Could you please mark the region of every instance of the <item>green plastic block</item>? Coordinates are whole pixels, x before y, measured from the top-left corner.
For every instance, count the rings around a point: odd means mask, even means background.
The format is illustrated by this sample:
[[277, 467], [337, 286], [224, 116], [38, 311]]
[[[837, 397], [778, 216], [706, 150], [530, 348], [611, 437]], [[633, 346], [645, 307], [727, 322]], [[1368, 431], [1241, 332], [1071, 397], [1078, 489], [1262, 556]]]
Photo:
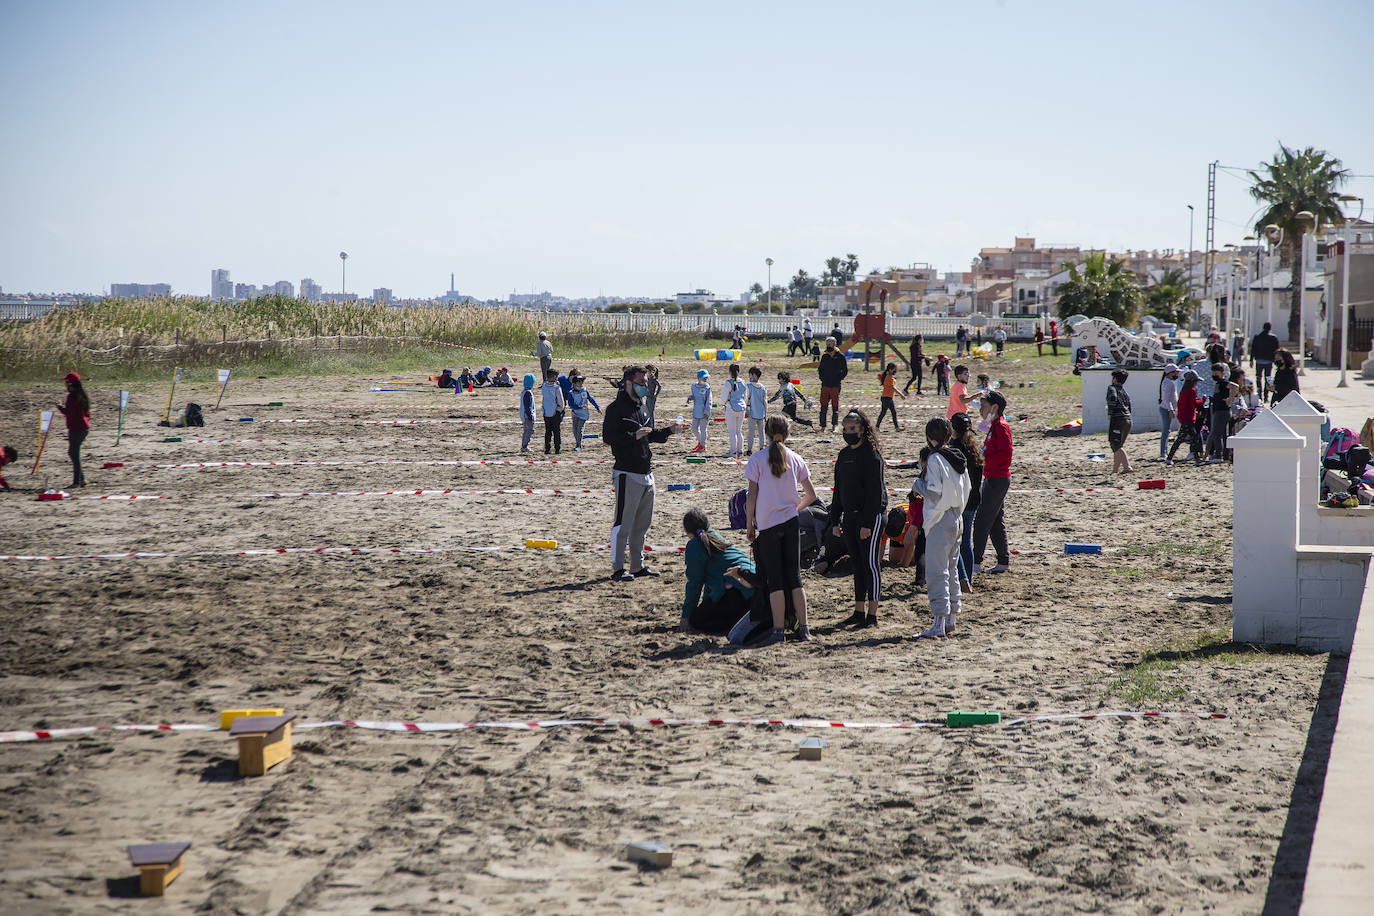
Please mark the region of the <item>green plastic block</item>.
[[165, 442], [182, 442], [184, 438], [180, 437], [166, 437], [162, 440]]
[[949, 711], [946, 717], [946, 726], [951, 727], [961, 727], [973, 725], [992, 724], [1001, 724], [1001, 712], [993, 711]]
[[267, 406], [272, 407], [280, 407], [284, 406], [284, 401], [276, 401], [274, 402], [269, 402]]
[[698, 464], [702, 464], [706, 463], [707, 458], [703, 457], [687, 457], [686, 460], [687, 463]]

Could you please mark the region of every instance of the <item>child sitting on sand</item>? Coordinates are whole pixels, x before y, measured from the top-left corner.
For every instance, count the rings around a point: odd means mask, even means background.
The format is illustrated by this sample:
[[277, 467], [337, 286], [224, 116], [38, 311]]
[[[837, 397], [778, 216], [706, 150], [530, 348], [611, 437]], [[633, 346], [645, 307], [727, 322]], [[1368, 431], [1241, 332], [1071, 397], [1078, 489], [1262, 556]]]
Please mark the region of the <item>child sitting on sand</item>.
[[442, 388], [455, 388], [457, 384], [451, 369], [442, 369], [441, 374], [437, 381], [437, 387]]
[[500, 367], [493, 378], [492, 385], [496, 387], [514, 387], [514, 381], [510, 374], [507, 367]]

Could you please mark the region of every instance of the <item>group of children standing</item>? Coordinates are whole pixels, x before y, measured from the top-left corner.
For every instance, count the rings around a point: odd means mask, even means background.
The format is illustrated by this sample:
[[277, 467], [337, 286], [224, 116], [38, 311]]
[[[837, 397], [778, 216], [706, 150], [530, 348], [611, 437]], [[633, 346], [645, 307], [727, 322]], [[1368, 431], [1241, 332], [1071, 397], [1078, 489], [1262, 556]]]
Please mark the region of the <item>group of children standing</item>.
[[[565, 413], [571, 409], [575, 451], [581, 452], [585, 424], [589, 417], [589, 406], [601, 411], [601, 407], [585, 386], [585, 378], [576, 368], [563, 376], [551, 368], [545, 371], [545, 380], [538, 393], [538, 412], [542, 416], [544, 428], [544, 454], [561, 454], [561, 431]], [[535, 374], [527, 373], [523, 379], [520, 408], [520, 414], [523, 426], [521, 454], [528, 454], [536, 417]]]

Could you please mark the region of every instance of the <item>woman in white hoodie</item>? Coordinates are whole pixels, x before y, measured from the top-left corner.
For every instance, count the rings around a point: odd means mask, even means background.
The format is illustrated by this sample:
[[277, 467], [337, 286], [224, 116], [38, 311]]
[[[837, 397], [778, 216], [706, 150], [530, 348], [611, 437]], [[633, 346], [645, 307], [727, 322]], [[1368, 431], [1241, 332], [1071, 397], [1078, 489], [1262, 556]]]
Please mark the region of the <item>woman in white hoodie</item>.
[[925, 564], [927, 591], [934, 623], [916, 638], [945, 636], [953, 632], [960, 607], [958, 556], [962, 532], [962, 513], [972, 490], [964, 456], [949, 444], [954, 433], [947, 419], [936, 417], [926, 424], [927, 446], [920, 451], [920, 474], [912, 483], [911, 494], [924, 500], [922, 525], [926, 535]]

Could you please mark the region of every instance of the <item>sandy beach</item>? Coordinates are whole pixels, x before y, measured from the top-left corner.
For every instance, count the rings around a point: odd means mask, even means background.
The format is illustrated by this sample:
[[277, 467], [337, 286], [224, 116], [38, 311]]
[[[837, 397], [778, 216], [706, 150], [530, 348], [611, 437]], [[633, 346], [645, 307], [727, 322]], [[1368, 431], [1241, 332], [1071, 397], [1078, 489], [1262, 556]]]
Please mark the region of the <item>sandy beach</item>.
[[[133, 879], [123, 848], [133, 842], [191, 840], [185, 872], [150, 911], [223, 913], [680, 912], [1258, 912], [1263, 906], [1327, 656], [1230, 647], [1231, 468], [1155, 465], [1155, 436], [1133, 438], [1134, 475], [1110, 479], [1105, 439], [1046, 433], [1078, 410], [1077, 382], [1062, 364], [1008, 359], [990, 370], [1005, 383], [1017, 451], [1006, 517], [1016, 555], [1010, 575], [980, 577], [953, 638], [913, 641], [930, 619], [910, 570], [885, 569], [881, 627], [856, 633], [834, 628], [852, 610], [848, 575], [806, 576], [815, 641], [748, 652], [677, 631], [684, 565], [674, 549], [650, 556], [662, 579], [611, 584], [607, 542], [611, 511], [609, 452], [594, 438], [576, 455], [565, 423], [563, 463], [469, 465], [433, 462], [518, 460], [519, 424], [391, 421], [515, 420], [515, 392], [368, 391], [419, 376], [237, 379], [203, 430], [159, 430], [166, 388], [137, 386], [121, 445], [113, 446], [115, 387], [92, 381], [97, 423], [85, 452], [90, 486], [72, 495], [167, 498], [36, 501], [39, 489], [68, 482], [63, 432], [51, 436], [39, 476], [30, 476], [35, 420], [61, 386], [12, 388], [0, 402], [0, 438], [24, 451], [0, 500], [0, 555], [42, 556], [163, 552], [172, 558], [0, 560], [0, 730], [134, 723], [216, 723], [219, 709], [280, 705], [305, 723], [337, 719], [431, 722], [520, 721], [573, 717], [808, 718], [858, 722], [938, 722], [952, 709], [994, 709], [1011, 716], [1149, 710], [1225, 713], [1226, 719], [1095, 718], [959, 729], [805, 729], [740, 726], [578, 727], [421, 733], [332, 728], [297, 731], [294, 757], [262, 778], [240, 779], [224, 732], [119, 733], [0, 746], [0, 886], [14, 913], [126, 912]], [[720, 529], [743, 468], [725, 461], [724, 423], [714, 423], [707, 464], [686, 464], [689, 436], [656, 448], [658, 493], [652, 545], [682, 546], [681, 513], [700, 504]], [[882, 432], [887, 458], [913, 458], [944, 399], [900, 400], [901, 433]], [[801, 428], [792, 442], [825, 487], [840, 438]], [[695, 362], [668, 360], [659, 421], [681, 413]], [[640, 839], [672, 845], [673, 867], [651, 871], [621, 860], [621, 846]], [[246, 549], [427, 547], [432, 553], [238, 554]], [[875, 372], [846, 384], [844, 402], [877, 404]], [[582, 364], [603, 407], [618, 364]], [[816, 733], [830, 744], [822, 761], [798, 760], [794, 743]], [[1102, 556], [1064, 556], [1066, 540], [1102, 543]], [[214, 404], [213, 387], [179, 387], [177, 400]], [[569, 550], [516, 550], [526, 538], [555, 538]], [[304, 462], [300, 464], [165, 468], [176, 463]], [[1136, 480], [1163, 476], [1168, 489], [1139, 491]], [[911, 479], [890, 470], [895, 504]], [[814, 371], [797, 370], [813, 399]]]

